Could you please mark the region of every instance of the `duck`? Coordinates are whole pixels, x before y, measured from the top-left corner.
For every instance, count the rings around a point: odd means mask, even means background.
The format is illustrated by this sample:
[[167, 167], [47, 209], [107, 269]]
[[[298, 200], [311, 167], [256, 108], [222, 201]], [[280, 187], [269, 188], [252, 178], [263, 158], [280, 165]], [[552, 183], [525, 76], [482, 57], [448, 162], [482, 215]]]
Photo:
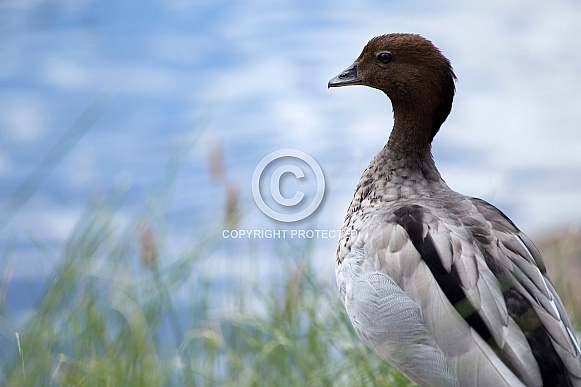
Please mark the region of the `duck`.
[[328, 88], [362, 85], [383, 91], [392, 102], [393, 126], [387, 143], [371, 161], [361, 177], [347, 211], [338, 244], [336, 258], [336, 278], [340, 296], [351, 323], [358, 336], [368, 347], [415, 383], [426, 386], [581, 386], [581, 351], [570, 320], [559, 296], [547, 273], [543, 258], [533, 243], [501, 210], [481, 199], [464, 195], [453, 190], [446, 184], [436, 166], [431, 150], [432, 141], [450, 113], [456, 89], [456, 77], [450, 62], [431, 41], [417, 34], [395, 33], [374, 37], [365, 46], [356, 61], [328, 82]]

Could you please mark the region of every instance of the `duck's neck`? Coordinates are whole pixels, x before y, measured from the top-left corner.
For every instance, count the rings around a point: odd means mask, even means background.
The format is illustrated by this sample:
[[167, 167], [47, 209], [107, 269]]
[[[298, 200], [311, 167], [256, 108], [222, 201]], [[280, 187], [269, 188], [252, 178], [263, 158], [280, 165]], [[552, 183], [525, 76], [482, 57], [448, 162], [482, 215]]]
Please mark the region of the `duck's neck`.
[[448, 188], [437, 169], [431, 153], [431, 131], [433, 121], [428, 119], [422, 119], [420, 115], [409, 115], [399, 114], [396, 109], [394, 116], [394, 125], [388, 142], [372, 161], [362, 176], [357, 188], [349, 210], [349, 214], [358, 211], [362, 208], [379, 204], [421, 197], [431, 196]]
[[433, 137], [432, 133], [436, 133], [439, 128], [440, 123], [435, 122], [432, 115], [428, 114], [423, 114], [415, 109], [404, 109], [394, 104], [394, 125], [387, 144], [380, 152], [377, 156], [384, 160], [384, 173], [411, 175], [418, 179], [424, 179], [427, 181], [440, 181], [441, 177], [434, 162], [431, 151], [431, 144]]

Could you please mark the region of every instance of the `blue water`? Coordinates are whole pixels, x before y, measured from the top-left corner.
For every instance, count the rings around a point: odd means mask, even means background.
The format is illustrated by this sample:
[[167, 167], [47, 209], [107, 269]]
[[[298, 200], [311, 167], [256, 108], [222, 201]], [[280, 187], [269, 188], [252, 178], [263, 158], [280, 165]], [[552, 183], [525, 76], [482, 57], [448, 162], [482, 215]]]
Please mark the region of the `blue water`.
[[[245, 217], [237, 227], [244, 229], [273, 229], [282, 226], [263, 215], [253, 203], [250, 182], [255, 167], [266, 154], [279, 149], [297, 149], [314, 156], [325, 173], [327, 187], [323, 203], [312, 223], [282, 225], [290, 230], [311, 227], [328, 230], [339, 229], [354, 188], [366, 164], [385, 143], [392, 122], [389, 101], [379, 92], [365, 88], [326, 89], [327, 81], [350, 64], [370, 37], [385, 32], [418, 32], [433, 40], [452, 61], [459, 79], [456, 102], [452, 114], [434, 143], [435, 158], [448, 184], [460, 192], [486, 198], [504, 210], [525, 232], [536, 235], [578, 222], [581, 216], [581, 109], [581, 49], [581, 5], [563, 0], [540, 5], [516, 0], [478, 4], [418, 1], [308, 2], [189, 2], [176, 0], [159, 2], [125, 1], [38, 2], [7, 1], [0, 4], [0, 203], [4, 203], [1, 221], [0, 264], [13, 263], [6, 307], [7, 316], [19, 321], [39, 296], [35, 285], [54, 272], [66, 240], [87, 207], [119, 190], [124, 195], [115, 217], [121, 226], [147, 211], [148, 199], [162, 191], [170, 158], [183, 151], [170, 202], [164, 214], [170, 246], [177, 249], [210, 224], [217, 224], [224, 216], [224, 185], [211, 179], [206, 153], [212, 144], [222, 143], [226, 180], [237, 186]], [[323, 277], [332, 278], [335, 240], [325, 238], [318, 243], [317, 263]], [[247, 256], [248, 239], [228, 240], [217, 250], [216, 257]], [[264, 257], [273, 249], [272, 240], [255, 241]], [[212, 270], [222, 274], [230, 268], [227, 259], [218, 259]], [[91, 125], [78, 117], [99, 110]], [[246, 259], [240, 275], [255, 275]], [[53, 254], [39, 252], [38, 240]], [[263, 273], [277, 270], [269, 263]], [[289, 191], [298, 189], [291, 178]]]

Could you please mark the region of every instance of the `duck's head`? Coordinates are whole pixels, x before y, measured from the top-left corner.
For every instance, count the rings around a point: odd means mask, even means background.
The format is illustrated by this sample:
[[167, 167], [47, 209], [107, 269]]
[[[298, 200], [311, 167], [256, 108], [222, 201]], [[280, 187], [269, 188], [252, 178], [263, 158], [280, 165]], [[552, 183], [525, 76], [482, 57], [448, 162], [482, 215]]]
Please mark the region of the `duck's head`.
[[397, 120], [398, 115], [420, 115], [432, 119], [432, 139], [450, 112], [455, 91], [455, 76], [449, 60], [428, 40], [416, 34], [388, 34], [376, 37], [370, 40], [354, 63], [338, 75], [329, 81], [328, 87], [337, 87], [351, 85], [363, 85], [382, 90], [391, 100]]

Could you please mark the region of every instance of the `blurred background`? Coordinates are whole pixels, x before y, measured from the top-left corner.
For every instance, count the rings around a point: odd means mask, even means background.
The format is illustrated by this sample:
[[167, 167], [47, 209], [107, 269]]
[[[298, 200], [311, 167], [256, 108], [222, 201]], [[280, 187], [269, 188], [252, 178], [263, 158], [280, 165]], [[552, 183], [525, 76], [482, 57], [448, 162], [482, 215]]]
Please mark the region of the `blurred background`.
[[[139, 358], [145, 337], [156, 350], [160, 371], [142, 383], [224, 385], [235, 381], [250, 385], [269, 380], [263, 373], [244, 374], [267, 344], [244, 351], [234, 345], [240, 326], [223, 316], [242, 313], [264, 321], [254, 324], [248, 337], [276, 337], [270, 305], [279, 305], [286, 318], [297, 288], [329, 293], [329, 299], [313, 301], [313, 320], [320, 321], [320, 303], [337, 306], [334, 286], [335, 238], [223, 238], [223, 230], [340, 229], [355, 186], [370, 159], [385, 145], [392, 123], [390, 103], [380, 91], [356, 87], [327, 90], [327, 81], [352, 63], [370, 37], [389, 32], [414, 32], [429, 38], [452, 61], [458, 80], [454, 109], [433, 144], [435, 160], [446, 182], [456, 191], [486, 199], [498, 207], [552, 257], [545, 256], [560, 282], [571, 268], [579, 268], [579, 226], [581, 218], [581, 3], [565, 0], [548, 3], [513, 0], [480, 2], [376, 1], [347, 2], [183, 1], [8, 0], [0, 2], [0, 282], [0, 341], [3, 346], [1, 381], [24, 385], [75, 384], [104, 370], [120, 369], [119, 378], [126, 377], [128, 365], [98, 363], [108, 354]], [[312, 217], [295, 224], [278, 223], [264, 215], [252, 200], [251, 181], [256, 164], [269, 153], [281, 149], [298, 149], [314, 157], [324, 171], [327, 187], [322, 205]], [[367, 352], [348, 336], [341, 348], [323, 348], [332, 367], [315, 375], [289, 367], [289, 382], [372, 384], [371, 375], [358, 381], [336, 378], [339, 366], [348, 376], [350, 354]], [[132, 333], [139, 349], [127, 356], [114, 342]], [[24, 338], [46, 344], [45, 355], [25, 362], [26, 355], [42, 349], [33, 346], [26, 352]], [[137, 335], [131, 305], [143, 312], [144, 337]], [[199, 339], [203, 360], [187, 351]], [[298, 336], [304, 337], [304, 315], [296, 327]], [[153, 359], [146, 358], [141, 369], [155, 369]], [[80, 310], [87, 314], [73, 324], [71, 318]], [[233, 347], [241, 354], [237, 363], [230, 354]], [[383, 364], [371, 362], [372, 375]], [[93, 322], [88, 305], [97, 305]], [[107, 385], [126, 383], [114, 377]], [[198, 370], [212, 364], [209, 375]], [[259, 361], [277, 352], [270, 348]], [[255, 291], [275, 298], [263, 300]], [[405, 380], [392, 375], [389, 383]]]

